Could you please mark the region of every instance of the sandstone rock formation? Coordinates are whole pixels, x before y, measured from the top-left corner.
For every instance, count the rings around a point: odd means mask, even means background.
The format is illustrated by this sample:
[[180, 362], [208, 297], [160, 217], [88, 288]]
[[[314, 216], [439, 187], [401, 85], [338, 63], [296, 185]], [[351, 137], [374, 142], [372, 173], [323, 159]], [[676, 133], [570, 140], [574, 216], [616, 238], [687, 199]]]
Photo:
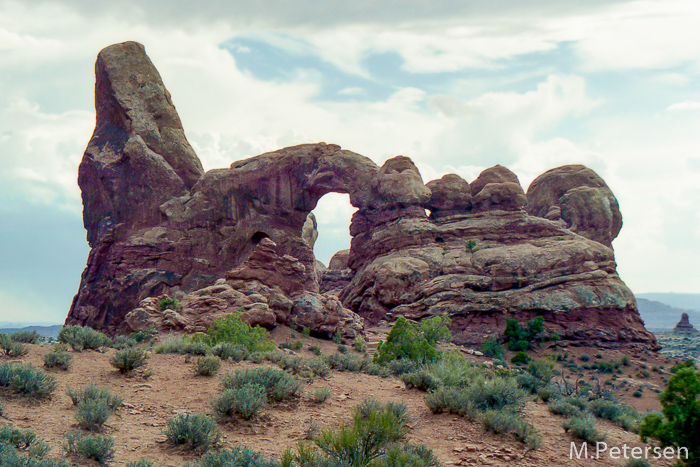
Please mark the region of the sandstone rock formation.
[[681, 334], [691, 336], [700, 335], [700, 332], [694, 328], [692, 324], [689, 321], [689, 317], [687, 313], [682, 313], [680, 321], [676, 325], [673, 330], [673, 334]]
[[[654, 337], [643, 328], [632, 294], [617, 275], [611, 244], [622, 222], [615, 198], [600, 177], [583, 166], [565, 166], [545, 173], [533, 182], [526, 197], [515, 174], [500, 165], [486, 170], [471, 184], [454, 174], [425, 184], [411, 159], [399, 155], [380, 166], [363, 156], [326, 143], [298, 145], [232, 163], [230, 167], [201, 174], [201, 165], [186, 140], [170, 98], [141, 45], [126, 42], [106, 48], [98, 56], [96, 93], [97, 125], [81, 164], [79, 182], [83, 195], [85, 225], [92, 250], [66, 323], [89, 325], [114, 334], [153, 325], [159, 329], [202, 330], [218, 316], [242, 308], [245, 321], [270, 327], [282, 323], [328, 335], [338, 332], [349, 339], [362, 331], [363, 318], [369, 323], [402, 315], [415, 319], [446, 313], [452, 317], [456, 343], [479, 343], [501, 332], [506, 318], [515, 317], [524, 321], [539, 314], [545, 317], [547, 329], [572, 340], [586, 340], [612, 346], [623, 344], [658, 348]], [[351, 250], [333, 259], [326, 270], [313, 258], [314, 221], [309, 215], [321, 197], [330, 192], [347, 193], [357, 209], [350, 226]], [[160, 310], [162, 294], [181, 297], [179, 310]]]

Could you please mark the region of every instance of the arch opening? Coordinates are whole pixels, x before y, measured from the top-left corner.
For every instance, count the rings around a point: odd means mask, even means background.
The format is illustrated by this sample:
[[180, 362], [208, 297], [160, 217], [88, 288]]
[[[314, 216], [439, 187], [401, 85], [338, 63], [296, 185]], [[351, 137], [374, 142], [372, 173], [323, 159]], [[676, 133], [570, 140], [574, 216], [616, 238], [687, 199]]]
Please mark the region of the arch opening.
[[328, 193], [321, 198], [312, 212], [316, 218], [318, 235], [313, 249], [315, 258], [327, 267], [334, 254], [341, 250], [350, 248], [351, 237], [349, 231], [352, 215], [358, 210], [350, 204], [350, 196], [346, 193]]

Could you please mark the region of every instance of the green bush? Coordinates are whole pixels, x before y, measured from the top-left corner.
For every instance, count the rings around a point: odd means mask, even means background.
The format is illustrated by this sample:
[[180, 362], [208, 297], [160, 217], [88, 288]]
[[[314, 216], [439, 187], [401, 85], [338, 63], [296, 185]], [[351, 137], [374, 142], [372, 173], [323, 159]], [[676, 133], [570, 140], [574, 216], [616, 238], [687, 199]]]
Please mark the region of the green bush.
[[219, 371], [221, 364], [221, 359], [216, 356], [206, 356], [198, 358], [198, 359], [195, 365], [195, 369], [198, 374], [204, 376], [211, 376], [215, 374]]
[[315, 439], [315, 443], [327, 457], [340, 462], [344, 462], [351, 466], [366, 466], [374, 459], [384, 455], [389, 445], [396, 442], [404, 437], [408, 430], [404, 405], [402, 413], [397, 413], [397, 405], [392, 406], [379, 404], [374, 401], [365, 401], [356, 408], [353, 419], [353, 425], [343, 427], [337, 430], [325, 430]]
[[44, 355], [43, 359], [44, 361], [44, 365], [48, 368], [58, 368], [65, 371], [69, 370], [72, 364], [73, 356], [67, 352], [53, 349], [54, 350]]
[[31, 344], [37, 344], [42, 340], [42, 336], [35, 330], [27, 331], [29, 330], [21, 330], [13, 333], [8, 336], [12, 341]]
[[80, 431], [70, 433], [66, 433], [64, 441], [64, 448], [67, 452], [79, 455], [88, 459], [95, 459], [98, 463], [103, 464], [114, 456], [114, 438], [100, 435], [93, 435], [83, 436]]
[[589, 411], [597, 417], [612, 421], [620, 425], [627, 431], [637, 432], [642, 418], [638, 411], [633, 407], [615, 400], [595, 399], [588, 404]]
[[378, 467], [438, 467], [440, 464], [437, 458], [430, 449], [423, 445], [413, 445], [409, 443], [402, 446], [396, 445], [390, 446], [386, 451], [385, 455], [372, 465]]
[[4, 442], [12, 445], [18, 449], [26, 449], [38, 438], [35, 432], [31, 430], [24, 430], [7, 426], [0, 426], [0, 444]]
[[532, 344], [536, 339], [538, 334], [543, 331], [544, 318], [541, 315], [530, 320], [526, 328], [521, 327], [519, 323], [516, 319], [507, 319], [504, 334], [506, 338], [506, 344], [510, 350], [517, 350], [522, 351], [532, 349]]
[[313, 353], [316, 355], [321, 355], [321, 349], [319, 345], [315, 344], [313, 345], [309, 345], [308, 349]]
[[662, 446], [683, 447], [688, 449], [687, 459], [681, 460], [687, 465], [700, 465], [700, 371], [696, 370], [692, 361], [688, 362], [674, 366], [671, 370], [674, 374], [669, 378], [665, 391], [658, 396], [662, 406], [662, 414], [649, 414], [645, 416], [639, 428], [640, 437], [644, 443], [650, 438], [658, 440]]
[[163, 299], [159, 302], [160, 309], [163, 311], [170, 309], [177, 311], [181, 310], [182, 307], [181, 307], [179, 302], [177, 298], [172, 298], [168, 297]]
[[176, 337], [175, 335], [164, 339], [154, 346], [153, 351], [158, 354], [171, 354], [194, 355], [198, 355], [205, 356], [212, 353], [212, 349], [207, 343], [200, 341], [196, 341], [186, 336]]
[[436, 348], [437, 343], [441, 341], [448, 341], [451, 337], [449, 329], [450, 319], [446, 316], [429, 318], [418, 324], [412, 323], [401, 315], [397, 320], [389, 333], [385, 342], [380, 341], [374, 356], [374, 362], [384, 366], [394, 359], [407, 359], [419, 362], [426, 362], [438, 360], [441, 353]]
[[125, 467], [157, 467], [153, 462], [142, 457], [137, 461], [128, 462]]
[[602, 433], [597, 430], [595, 418], [588, 414], [583, 415], [575, 415], [567, 419], [562, 425], [566, 432], [570, 432], [574, 436], [587, 442], [592, 443], [600, 442], [604, 440], [606, 436], [606, 433]]
[[200, 340], [209, 345], [214, 345], [225, 342], [241, 345], [247, 348], [249, 352], [261, 352], [275, 349], [275, 342], [269, 339], [269, 333], [263, 328], [259, 326], [252, 327], [248, 324], [240, 320], [241, 311], [227, 315], [215, 321], [208, 329], [205, 335], [199, 334], [194, 337], [195, 340]]
[[265, 390], [263, 387], [257, 384], [247, 383], [239, 389], [228, 389], [219, 394], [212, 402], [212, 408], [215, 414], [221, 418], [231, 418], [237, 415], [246, 420], [256, 417], [259, 415], [267, 401]]
[[258, 385], [264, 389], [268, 399], [280, 401], [297, 395], [301, 388], [301, 383], [295, 378], [284, 371], [271, 367], [268, 366], [259, 368], [251, 368], [244, 370], [237, 370], [233, 373], [229, 373], [221, 377], [221, 383], [224, 389], [231, 389], [240, 390], [247, 384]]
[[[278, 463], [265, 460], [261, 453], [254, 451], [247, 447], [234, 445], [231, 449], [227, 449], [214, 452], [210, 451], [205, 454], [194, 464], [188, 464], [189, 467], [279, 467]], [[299, 467], [316, 467], [311, 465], [305, 465]]]
[[4, 334], [0, 334], [0, 355], [4, 355], [11, 358], [18, 358], [28, 354], [29, 350], [20, 342], [16, 342], [6, 335]]
[[203, 413], [195, 414], [184, 413], [168, 419], [165, 434], [169, 442], [175, 445], [182, 445], [191, 449], [199, 451], [205, 451], [211, 447], [217, 445], [220, 440], [220, 431], [215, 421]]
[[512, 432], [522, 423], [522, 419], [516, 414], [507, 410], [488, 410], [480, 414], [479, 418], [486, 430], [496, 434]]
[[501, 360], [503, 359], [503, 350], [501, 345], [496, 338], [492, 338], [484, 343], [481, 350], [484, 356]]
[[157, 335], [157, 331], [153, 328], [146, 330], [142, 330], [131, 332], [129, 336], [129, 340], [133, 340], [138, 344], [142, 343], [146, 343], [150, 341]]
[[582, 353], [579, 357], [581, 361], [586, 362], [588, 362], [590, 360], [590, 356], [588, 354]]
[[415, 388], [422, 391], [427, 391], [436, 389], [440, 386], [441, 382], [436, 378], [433, 375], [427, 368], [421, 368], [413, 372], [401, 374], [400, 379], [403, 381], [407, 388]]
[[147, 364], [148, 355], [146, 349], [142, 347], [132, 347], [127, 349], [118, 350], [110, 360], [110, 364], [116, 368], [122, 373], [128, 373]]
[[365, 346], [366, 342], [363, 336], [359, 336], [354, 340], [353, 345], [356, 351], [361, 353], [365, 353], [366, 349]]
[[76, 406], [85, 401], [104, 401], [111, 410], [114, 411], [123, 404], [123, 399], [119, 396], [113, 396], [107, 388], [96, 386], [92, 384], [74, 390], [68, 386], [66, 388], [66, 394], [71, 398], [72, 402]]
[[73, 350], [77, 351], [88, 350], [96, 350], [110, 345], [111, 341], [107, 336], [102, 333], [91, 328], [74, 325], [69, 325], [64, 327], [59, 331], [58, 338], [59, 342], [69, 344]]
[[79, 403], [76, 408], [75, 417], [80, 427], [89, 431], [98, 431], [111, 415], [114, 413], [114, 409], [103, 399], [97, 399], [93, 400], [85, 400]]
[[511, 363], [518, 364], [525, 364], [529, 363], [530, 359], [530, 357], [523, 351], [518, 351], [511, 359]]
[[68, 463], [64, 460], [52, 459], [36, 454], [29, 452], [30, 456], [29, 457], [19, 454], [15, 448], [10, 443], [4, 443], [0, 441], [0, 466], [5, 467], [70, 467]]
[[48, 374], [42, 370], [23, 363], [2, 363], [0, 366], [0, 387], [5, 387], [10, 389], [17, 393], [31, 397], [42, 398], [50, 396], [57, 386], [55, 379], [52, 375]]
[[314, 391], [313, 396], [313, 401], [318, 404], [324, 403], [331, 395], [331, 391], [329, 387], [325, 387], [321, 388], [318, 388]]
[[588, 402], [580, 398], [571, 396], [553, 400], [548, 405], [549, 412], [556, 415], [563, 415], [567, 417], [571, 417], [580, 416], [588, 410]]
[[212, 349], [213, 354], [219, 357], [223, 360], [230, 360], [234, 362], [238, 362], [244, 360], [248, 357], [249, 353], [248, 349], [244, 346], [239, 344], [235, 344], [228, 342], [223, 342], [214, 346]]

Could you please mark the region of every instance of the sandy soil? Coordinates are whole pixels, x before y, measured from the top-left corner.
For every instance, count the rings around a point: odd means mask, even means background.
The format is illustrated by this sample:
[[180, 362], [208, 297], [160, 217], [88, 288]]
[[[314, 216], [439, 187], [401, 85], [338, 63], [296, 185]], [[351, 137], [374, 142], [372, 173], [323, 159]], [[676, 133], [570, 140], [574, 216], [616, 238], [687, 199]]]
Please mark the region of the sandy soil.
[[[305, 438], [312, 423], [324, 427], [336, 427], [349, 421], [354, 405], [369, 397], [384, 401], [394, 400], [406, 403], [413, 418], [408, 438], [412, 443], [423, 443], [431, 447], [444, 465], [498, 465], [543, 466], [577, 465], [594, 466], [626, 465], [624, 459], [615, 460], [605, 456], [598, 459], [569, 459], [573, 439], [560, 427], [564, 418], [550, 414], [543, 402], [529, 402], [526, 408], [526, 417], [533, 422], [544, 438], [543, 446], [534, 452], [510, 435], [494, 435], [485, 431], [480, 424], [455, 415], [430, 413], [423, 401], [424, 393], [413, 389], [407, 390], [399, 379], [333, 371], [328, 378], [305, 382], [306, 395], [291, 402], [269, 406], [263, 416], [250, 422], [221, 424], [225, 445], [242, 444], [263, 452], [266, 457], [277, 457], [288, 447]], [[0, 391], [5, 407], [5, 419], [0, 419], [0, 424], [33, 429], [51, 445], [53, 457], [65, 455], [62, 446], [64, 434], [77, 428], [73, 406], [64, 388], [81, 386], [91, 383], [109, 388], [112, 393], [123, 396], [125, 403], [107, 423], [101, 433], [116, 437], [116, 455], [110, 466], [125, 466], [127, 462], [145, 457], [163, 466], [178, 467], [197, 457], [193, 453], [169, 446], [163, 433], [167, 419], [181, 412], [211, 412], [209, 405], [219, 389], [219, 377], [199, 377], [194, 370], [194, 361], [180, 355], [151, 355], [149, 366], [153, 375], [147, 378], [122, 375], [108, 363], [115, 350], [109, 349], [104, 353], [87, 351], [74, 354], [73, 367], [67, 372], [53, 370], [59, 385], [50, 400], [35, 401]], [[616, 387], [625, 379], [627, 387], [614, 389], [623, 399], [641, 411], [659, 410], [658, 395], [653, 389], [662, 390], [673, 362], [659, 354], [629, 353], [631, 363], [615, 380]], [[609, 446], [643, 446], [636, 435], [608, 422], [598, 421], [599, 429], [609, 432], [606, 441]], [[536, 350], [537, 357], [566, 351], [573, 355], [588, 354], [593, 362], [599, 353], [602, 359], [621, 358], [622, 353], [582, 347], [554, 347]], [[51, 350], [51, 345], [31, 345], [29, 354], [21, 360], [39, 367], [43, 364], [43, 355]], [[330, 387], [333, 396], [325, 403], [316, 405], [309, 396], [319, 387]], [[235, 363], [225, 362], [218, 374], [254, 365], [248, 362]], [[288, 340], [293, 332], [281, 327], [273, 335], [278, 342]], [[665, 374], [650, 370], [649, 378], [637, 375], [645, 364], [648, 368], [665, 366]], [[336, 346], [332, 342], [320, 341], [324, 353], [334, 352]], [[596, 376], [602, 384], [609, 376], [591, 372], [586, 373], [587, 381]], [[641, 398], [632, 397], [637, 385], [647, 385]], [[76, 465], [93, 465], [90, 461], [68, 458]], [[655, 466], [672, 464], [653, 460]], [[378, 336], [370, 336], [371, 344]]]

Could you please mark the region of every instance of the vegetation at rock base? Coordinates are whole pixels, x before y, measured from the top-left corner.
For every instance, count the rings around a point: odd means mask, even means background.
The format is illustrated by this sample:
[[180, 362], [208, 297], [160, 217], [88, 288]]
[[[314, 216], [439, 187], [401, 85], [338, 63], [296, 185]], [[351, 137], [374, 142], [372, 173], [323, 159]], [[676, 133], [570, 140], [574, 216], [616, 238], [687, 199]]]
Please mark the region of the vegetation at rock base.
[[85, 327], [74, 325], [69, 325], [64, 327], [59, 331], [58, 338], [59, 342], [70, 345], [72, 349], [76, 351], [89, 350], [96, 350], [111, 345], [111, 339], [104, 334], [89, 327]]
[[668, 381], [666, 389], [659, 397], [662, 407], [662, 414], [649, 414], [643, 420], [639, 428], [640, 439], [645, 442], [649, 439], [654, 439], [658, 441], [664, 446], [672, 446], [678, 448], [687, 448], [688, 452], [687, 459], [682, 459], [686, 465], [695, 466], [700, 465], [700, 371], [696, 370], [692, 360], [685, 363], [677, 365], [673, 368], [674, 373]]
[[513, 319], [506, 320], [506, 327], [504, 333], [507, 345], [510, 350], [518, 350], [523, 351], [531, 349], [533, 343], [537, 337], [544, 329], [544, 318], [541, 316], [537, 316], [529, 321], [526, 328], [522, 327], [517, 320]]
[[227, 315], [214, 321], [204, 334], [197, 334], [192, 338], [196, 342], [202, 342], [209, 346], [214, 346], [224, 342], [243, 346], [250, 352], [259, 352], [272, 350], [276, 348], [275, 342], [269, 339], [269, 333], [263, 328], [259, 326], [252, 326], [240, 320], [241, 310]]
[[379, 342], [376, 353], [373, 358], [375, 363], [383, 365], [395, 359], [407, 359], [419, 362], [425, 362], [434, 361], [440, 359], [440, 353], [436, 346], [439, 341], [447, 341], [452, 337], [448, 327], [451, 321], [448, 316], [435, 317], [424, 320], [417, 324], [409, 321], [401, 315], [395, 323], [384, 342]]
[[44, 366], [48, 368], [57, 368], [66, 371], [70, 369], [73, 359], [73, 355], [55, 346], [52, 351], [44, 355], [43, 359], [44, 361]]

